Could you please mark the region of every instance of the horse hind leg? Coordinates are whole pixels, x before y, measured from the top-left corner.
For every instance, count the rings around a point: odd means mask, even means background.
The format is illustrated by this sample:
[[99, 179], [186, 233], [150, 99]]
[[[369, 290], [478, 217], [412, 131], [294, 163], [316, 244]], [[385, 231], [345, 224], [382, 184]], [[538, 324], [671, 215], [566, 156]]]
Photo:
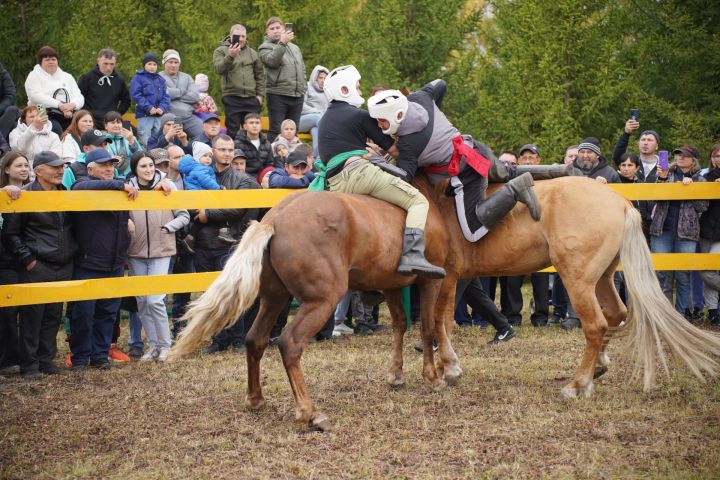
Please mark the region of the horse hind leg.
[[450, 340], [450, 336], [454, 323], [455, 290], [457, 278], [449, 275], [442, 281], [434, 308], [435, 330], [435, 337], [438, 343], [438, 374], [447, 384], [454, 385], [458, 381], [462, 374], [462, 369], [459, 364], [459, 359], [453, 348]]
[[260, 409], [266, 404], [262, 391], [260, 379], [260, 362], [268, 345], [269, 335], [279, 315], [289, 299], [290, 294], [277, 277], [268, 261], [263, 266], [259, 299], [259, 309], [245, 340], [248, 371], [248, 390], [245, 402], [246, 409]]
[[342, 293], [335, 295], [328, 295], [323, 300], [303, 301], [293, 321], [287, 325], [280, 336], [278, 344], [296, 403], [296, 421], [322, 431], [329, 431], [332, 426], [330, 419], [315, 407], [309, 395], [307, 386], [301, 369], [300, 360], [305, 347], [309, 339], [318, 333], [334, 310], [337, 303], [341, 299]]
[[607, 323], [596, 297], [593, 281], [579, 278], [577, 279], [568, 279], [567, 288], [570, 301], [581, 319], [582, 326], [586, 341], [586, 346], [581, 363], [576, 372], [575, 378], [560, 391], [564, 398], [576, 398], [580, 396], [587, 397], [591, 396], [593, 389], [593, 379], [595, 372], [595, 366], [603, 344], [604, 335], [607, 329]]
[[398, 387], [405, 384], [405, 378], [403, 372], [403, 344], [406, 327], [405, 314], [402, 304], [401, 294], [400, 290], [385, 291], [385, 293], [389, 310], [392, 318], [393, 338], [393, 346], [390, 367], [387, 376], [387, 383], [392, 387]]
[[608, 329], [604, 336], [600, 354], [599, 352], [594, 378], [597, 378], [606, 373], [610, 364], [610, 358], [607, 352], [607, 346], [613, 334], [620, 324], [627, 316], [627, 309], [620, 297], [614, 284], [614, 280], [615, 270], [618, 263], [617, 258], [600, 279], [597, 285], [596, 290], [597, 297], [608, 326]]

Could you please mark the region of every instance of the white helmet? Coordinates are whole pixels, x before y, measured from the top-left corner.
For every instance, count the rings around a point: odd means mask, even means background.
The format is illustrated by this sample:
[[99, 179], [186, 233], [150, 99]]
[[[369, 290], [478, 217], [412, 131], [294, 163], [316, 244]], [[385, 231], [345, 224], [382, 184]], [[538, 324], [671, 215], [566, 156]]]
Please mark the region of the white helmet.
[[324, 90], [325, 95], [329, 102], [334, 100], [345, 102], [358, 108], [366, 101], [357, 93], [357, 85], [361, 78], [361, 75], [355, 67], [351, 65], [334, 68], [325, 79]]
[[390, 124], [389, 128], [382, 132], [387, 135], [394, 135], [397, 131], [409, 108], [407, 97], [401, 92], [397, 90], [382, 90], [371, 97], [368, 101], [368, 110], [371, 118], [387, 120]]

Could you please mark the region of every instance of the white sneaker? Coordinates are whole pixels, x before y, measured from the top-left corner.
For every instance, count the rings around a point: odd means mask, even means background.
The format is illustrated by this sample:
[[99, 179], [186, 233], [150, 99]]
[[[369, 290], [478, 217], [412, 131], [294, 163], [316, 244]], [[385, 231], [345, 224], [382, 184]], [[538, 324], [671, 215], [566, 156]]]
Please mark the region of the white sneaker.
[[139, 362], [147, 362], [155, 360], [158, 356], [160, 352], [159, 348], [157, 347], [152, 347], [140, 358]]
[[334, 328], [333, 333], [338, 332], [339, 334], [352, 335], [354, 332], [354, 330], [343, 323], [339, 323], [341, 324], [336, 324]]
[[158, 354], [157, 359], [160, 362], [164, 362], [167, 360], [170, 353], [170, 347], [161, 347]]

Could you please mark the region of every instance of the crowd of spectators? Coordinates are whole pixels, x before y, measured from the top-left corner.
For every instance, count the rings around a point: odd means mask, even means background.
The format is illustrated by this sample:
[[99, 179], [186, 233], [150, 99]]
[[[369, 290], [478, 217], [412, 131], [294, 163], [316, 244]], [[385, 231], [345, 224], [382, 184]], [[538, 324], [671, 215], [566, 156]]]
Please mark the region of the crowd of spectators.
[[[216, 102], [208, 93], [210, 78], [200, 71], [194, 77], [182, 71], [180, 51], [168, 48], [161, 56], [147, 51], [129, 84], [115, 69], [118, 56], [108, 47], [99, 51], [95, 67], [77, 79], [60, 68], [58, 51], [46, 45], [38, 50], [37, 63], [25, 82], [28, 106], [16, 106], [16, 90], [9, 73], [0, 66], [0, 188], [15, 199], [25, 191], [77, 190], [122, 191], [132, 200], [144, 191], [217, 190], [276, 188], [306, 189], [315, 178], [313, 164], [318, 158], [317, 127], [330, 103], [322, 90], [330, 70], [318, 64], [307, 79], [301, 51], [293, 42], [295, 33], [276, 16], [266, 22], [266, 36], [257, 51], [247, 46], [247, 29], [235, 24], [213, 52], [213, 67], [221, 82], [224, 126]], [[0, 249], [0, 284], [123, 277], [127, 268], [131, 276], [217, 271], [222, 268], [251, 220], [259, 220], [266, 211], [252, 208], [225, 209], [3, 213]], [[58, 330], [64, 316], [70, 349], [65, 363], [74, 370], [111, 368], [110, 360], [166, 361], [173, 337], [183, 328], [181, 320], [191, 293], [178, 293], [168, 302], [165, 295], [140, 295], [129, 301], [112, 298], [0, 308], [0, 368], [17, 370], [28, 379], [61, 372], [55, 363]], [[602, 153], [599, 139], [590, 136], [568, 147], [559, 164], [571, 164], [590, 180], [605, 183], [635, 183], [720, 181], [720, 144], [713, 145], [705, 170], [698, 148], [688, 145], [672, 149], [673, 160], [665, 164], [660, 151], [660, 135], [652, 129], [640, 132], [635, 153], [627, 148], [641, 124], [632, 117], [624, 126], [609, 162]], [[652, 252], [720, 253], [720, 200], [687, 200], [679, 201], [636, 201], [632, 204], [640, 211], [647, 240]], [[491, 345], [512, 339], [522, 322], [524, 276], [469, 279], [458, 284], [456, 321], [463, 326], [491, 324], [496, 330]], [[689, 271], [657, 272], [664, 291], [689, 321], [701, 321], [705, 307], [709, 324], [720, 325], [717, 309], [720, 275], [716, 270], [692, 275]], [[558, 274], [536, 273], [529, 276], [532, 289], [530, 324], [540, 328], [556, 323], [566, 330], [581, 326]], [[368, 335], [380, 330], [376, 299], [357, 291], [349, 291], [318, 335], [318, 341], [346, 334]], [[244, 349], [244, 339], [257, 310], [256, 304], [233, 325], [216, 335], [204, 353]], [[498, 158], [510, 170], [543, 163], [539, 148], [532, 143], [501, 153]], [[128, 357], [117, 344], [121, 308], [130, 311]], [[270, 333], [272, 344], [285, 326], [291, 306], [289, 301]], [[260, 114], [266, 101], [270, 130], [264, 134]], [[312, 134], [312, 146], [302, 143], [297, 132]], [[616, 287], [623, 292], [623, 275], [616, 274]], [[136, 128], [123, 115], [134, 110]], [[495, 307], [496, 285], [500, 284], [500, 308]]]

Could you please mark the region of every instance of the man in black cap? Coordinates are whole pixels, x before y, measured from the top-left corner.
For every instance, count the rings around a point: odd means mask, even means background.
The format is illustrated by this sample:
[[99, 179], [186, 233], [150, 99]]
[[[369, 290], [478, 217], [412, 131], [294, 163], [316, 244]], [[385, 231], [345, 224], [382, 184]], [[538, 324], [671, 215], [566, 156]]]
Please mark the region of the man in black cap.
[[[129, 211], [90, 211], [73, 213], [74, 234], [80, 251], [75, 259], [73, 279], [80, 280], [95, 278], [114, 278], [123, 276], [130, 239], [128, 228]], [[72, 335], [70, 344], [73, 369], [81, 370], [89, 365], [99, 369], [109, 369], [108, 354], [112, 341], [113, 329], [121, 301], [119, 298], [80, 301], [74, 303], [70, 319]], [[88, 176], [78, 180], [73, 186], [73, 190], [83, 190], [106, 191], [114, 190], [125, 191], [130, 201], [138, 196], [138, 189], [114, 177], [116, 160], [105, 149], [99, 148], [89, 153], [86, 157]]]
[[[53, 212], [4, 213], [2, 240], [7, 249], [11, 251], [20, 265], [20, 279], [22, 283], [29, 283], [68, 280], [72, 277], [73, 265], [73, 258], [77, 250], [70, 216], [64, 212]], [[20, 320], [20, 338], [21, 374], [27, 378], [34, 378], [44, 374], [55, 374], [59, 372], [53, 361], [57, 353], [56, 338], [62, 314], [63, 303], [53, 303], [21, 306], [19, 310]], [[35, 180], [22, 189], [29, 191], [45, 191], [66, 190], [62, 183], [65, 161], [52, 151], [42, 151], [35, 156], [34, 161]]]
[[232, 165], [234, 169], [240, 173], [246, 173], [246, 156], [243, 150], [239, 148], [235, 148], [232, 161]]
[[278, 168], [265, 177], [269, 188], [307, 188], [316, 175], [310, 169], [304, 151], [298, 150], [294, 150], [287, 158], [284, 163], [284, 168]]
[[220, 118], [215, 114], [209, 113], [203, 121], [203, 133], [196, 138], [195, 140], [206, 144], [212, 148], [212, 139], [221, 133], [221, 125]]
[[62, 182], [66, 189], [72, 189], [73, 184], [78, 180], [87, 176], [87, 171], [86, 156], [95, 149], [106, 148], [113, 140], [99, 130], [96, 129], [87, 131], [82, 134], [80, 144], [82, 152], [75, 162], [71, 163], [69, 167], [65, 169]]

